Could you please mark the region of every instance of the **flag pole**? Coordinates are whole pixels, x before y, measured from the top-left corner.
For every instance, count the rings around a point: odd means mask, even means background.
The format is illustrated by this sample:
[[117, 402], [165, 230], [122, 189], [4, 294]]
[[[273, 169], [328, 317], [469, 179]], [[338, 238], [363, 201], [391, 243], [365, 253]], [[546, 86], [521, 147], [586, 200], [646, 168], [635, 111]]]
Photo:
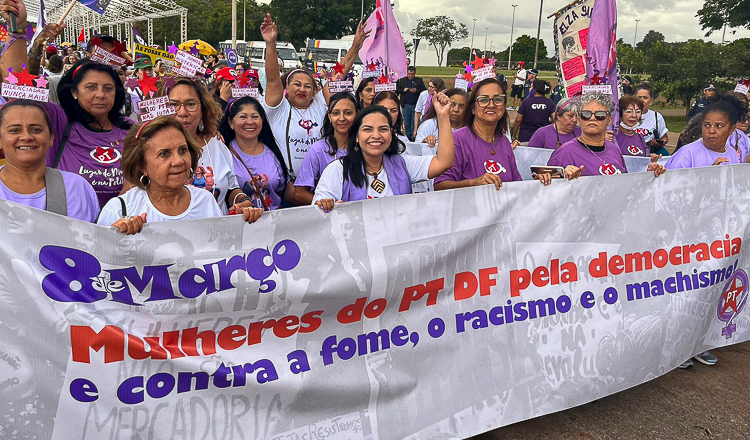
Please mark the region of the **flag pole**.
[[59, 25], [63, 24], [63, 22], [67, 16], [71, 11], [75, 5], [75, 4], [77, 0], [72, 0], [63, 13], [57, 23]]
[[364, 16], [364, 0], [362, 0], [361, 7], [361, 12], [360, 23], [363, 22]]

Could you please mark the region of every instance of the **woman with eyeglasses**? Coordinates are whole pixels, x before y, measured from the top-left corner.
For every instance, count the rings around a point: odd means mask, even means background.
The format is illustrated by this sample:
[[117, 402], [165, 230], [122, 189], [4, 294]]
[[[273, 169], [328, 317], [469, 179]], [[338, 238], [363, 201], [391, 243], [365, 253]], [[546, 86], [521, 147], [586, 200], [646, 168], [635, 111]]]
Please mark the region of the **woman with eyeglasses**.
[[405, 146], [394, 134], [389, 113], [381, 105], [373, 105], [360, 112], [353, 122], [348, 141], [348, 151], [347, 155], [330, 163], [323, 172], [315, 192], [313, 202], [326, 212], [332, 210], [336, 201], [346, 202], [408, 194], [412, 193], [412, 184], [438, 176], [453, 164], [454, 151], [449, 119], [449, 99], [442, 93], [435, 96], [434, 103], [438, 117], [441, 134], [440, 144], [436, 155], [420, 156], [402, 155]]
[[445, 81], [439, 77], [433, 77], [428, 84], [427, 90], [422, 91], [419, 96], [415, 108], [415, 130], [418, 129], [418, 125], [426, 119], [426, 113], [430, 106], [432, 98], [435, 94], [445, 90], [446, 86]]
[[347, 154], [349, 133], [359, 108], [355, 99], [349, 92], [340, 92], [331, 96], [329, 103], [329, 109], [323, 124], [322, 133], [323, 138], [311, 146], [304, 160], [298, 176], [294, 183], [295, 199], [301, 204], [311, 204], [314, 196], [314, 192], [323, 171], [331, 162]]
[[706, 107], [703, 113], [703, 121], [701, 132], [701, 139], [684, 146], [672, 155], [666, 164], [666, 168], [671, 169], [694, 168], [725, 164], [734, 164], [741, 163], [739, 153], [731, 146], [727, 146], [731, 135], [735, 132], [737, 122], [748, 113], [747, 107], [735, 97], [730, 95], [725, 95]]
[[555, 149], [567, 142], [572, 140], [581, 135], [581, 130], [578, 126], [578, 118], [575, 101], [569, 98], [563, 98], [557, 103], [553, 117], [553, 123], [537, 130], [530, 139], [528, 145], [529, 147]]
[[[637, 127], [641, 120], [644, 105], [642, 100], [631, 95], [625, 95], [619, 99], [620, 126], [615, 136], [615, 140], [624, 156], [628, 155], [633, 156], [649, 156], [649, 149], [642, 135], [638, 133]], [[660, 155], [654, 155], [657, 161]]]
[[218, 204], [221, 212], [224, 216], [231, 211], [239, 212], [242, 208], [253, 206], [249, 197], [241, 190], [235, 173], [233, 156], [222, 140], [216, 135], [219, 118], [222, 113], [218, 103], [214, 100], [205, 87], [194, 80], [186, 77], [178, 77], [172, 87], [167, 89], [164, 84], [159, 92], [169, 97], [168, 105], [173, 106], [176, 112], [174, 116], [183, 126], [187, 132], [200, 148], [200, 153], [197, 165], [191, 175], [190, 185], [209, 191]]
[[[451, 128], [454, 132], [463, 126], [463, 122], [468, 96], [466, 92], [460, 89], [453, 88], [446, 91], [446, 96], [450, 98], [450, 118]], [[431, 104], [424, 116], [424, 120], [419, 126], [415, 142], [426, 143], [431, 147], [436, 147], [439, 137], [439, 129], [437, 121], [437, 115], [434, 108]]]
[[[260, 29], [261, 34], [266, 44], [266, 56], [265, 71], [267, 79], [265, 96], [261, 101], [267, 114], [274, 134], [284, 155], [293, 182], [300, 169], [309, 146], [320, 140], [320, 130], [326, 114], [330, 93], [326, 84], [320, 90], [312, 73], [306, 69], [294, 69], [281, 78], [276, 50], [278, 30], [270, 14], [266, 14]], [[364, 31], [364, 25], [359, 23], [352, 46], [344, 58], [342, 71], [336, 74], [336, 80], [344, 79], [353, 65], [365, 39], [370, 33]]]
[[[594, 92], [583, 95], [577, 105], [578, 118], [582, 131], [581, 135], [557, 148], [552, 154], [547, 164], [551, 166], [562, 166], [565, 170], [566, 178], [571, 179], [580, 176], [611, 175], [627, 173], [623, 156], [618, 146], [613, 142], [606, 139], [607, 129], [612, 124], [612, 115], [615, 110], [615, 105], [611, 95]], [[663, 166], [652, 162], [647, 168], [657, 176], [661, 175], [665, 170]], [[545, 174], [538, 177], [546, 184], [549, 176]]]
[[455, 142], [455, 159], [452, 167], [435, 180], [434, 189], [439, 190], [492, 184], [499, 190], [503, 181], [519, 181], [523, 179], [517, 168], [516, 161], [510, 141], [506, 135], [508, 128], [508, 115], [506, 109], [506, 96], [501, 84], [496, 78], [488, 78], [475, 85], [468, 99], [463, 128], [456, 130], [453, 134]]
[[404, 119], [398, 97], [393, 91], [383, 91], [376, 94], [375, 98], [373, 100], [372, 104], [376, 105], [380, 105], [384, 107], [390, 116], [395, 136], [404, 143], [411, 142], [404, 133], [402, 129]]

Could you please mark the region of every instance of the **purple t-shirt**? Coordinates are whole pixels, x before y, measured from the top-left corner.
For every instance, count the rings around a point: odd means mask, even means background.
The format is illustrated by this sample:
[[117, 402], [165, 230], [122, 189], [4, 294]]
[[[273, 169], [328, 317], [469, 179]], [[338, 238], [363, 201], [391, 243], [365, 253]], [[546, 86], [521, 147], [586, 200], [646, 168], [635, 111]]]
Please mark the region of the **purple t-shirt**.
[[553, 123], [538, 129], [531, 138], [528, 144], [529, 147], [556, 149], [558, 146], [558, 139], [561, 145], [581, 135], [581, 127], [575, 126], [572, 132], [564, 134], [557, 131]]
[[[91, 223], [95, 222], [99, 212], [99, 206], [96, 193], [91, 186], [85, 179], [78, 175], [70, 172], [62, 171], [63, 180], [65, 188], [67, 203], [67, 216]], [[46, 205], [47, 189], [45, 188], [33, 194], [20, 194], [13, 191], [9, 188], [0, 179], [0, 199], [14, 202], [45, 211]]]
[[233, 155], [234, 169], [240, 187], [244, 193], [251, 197], [256, 207], [261, 207], [263, 206], [250, 179], [247, 168], [253, 173], [260, 187], [269, 209], [274, 210], [278, 208], [281, 202], [281, 197], [279, 193], [283, 194], [286, 184], [282, 168], [278, 160], [271, 150], [265, 145], [262, 153], [258, 155], [249, 155], [243, 152], [237, 144], [235, 139], [229, 145], [242, 159], [242, 163], [238, 157]]
[[619, 129], [615, 136], [615, 140], [618, 145], [623, 156], [629, 155], [632, 156], [650, 156], [649, 149], [641, 135], [636, 132], [635, 131], [631, 137]]
[[750, 151], [750, 138], [745, 133], [738, 129], [735, 129], [735, 131], [729, 135], [726, 145], [728, 148], [732, 148], [737, 154], [738, 158], [741, 163], [745, 163], [747, 160], [748, 154]]
[[519, 137], [519, 142], [528, 142], [536, 131], [550, 123], [550, 116], [554, 113], [555, 105], [550, 99], [543, 96], [529, 96], [523, 100], [518, 110], [519, 114], [524, 115], [520, 124]]
[[740, 163], [735, 150], [731, 147], [727, 147], [725, 152], [721, 153], [713, 151], [706, 147], [703, 143], [702, 138], [692, 143], [686, 145], [682, 147], [671, 156], [665, 165], [666, 169], [678, 169], [704, 167], [712, 166], [715, 161], [720, 157], [724, 157], [728, 159], [730, 164], [736, 164]]
[[[72, 172], [83, 176], [93, 187], [96, 192], [100, 206], [104, 206], [108, 200], [118, 195], [123, 186], [124, 179], [121, 169], [121, 160], [123, 149], [123, 141], [129, 131], [115, 126], [111, 131], [93, 131], [86, 128], [80, 123], [74, 122], [67, 143], [59, 164], [58, 169]], [[47, 166], [53, 166], [59, 145], [69, 120], [61, 107], [55, 103], [47, 102], [46, 107], [51, 120], [54, 143], [47, 153]]]
[[490, 144], [475, 134], [467, 127], [463, 127], [453, 132], [455, 144], [454, 166], [435, 179], [435, 183], [448, 180], [453, 181], [462, 181], [477, 178], [487, 173], [499, 175], [503, 182], [514, 181], [521, 181], [522, 177], [517, 168], [515, 157], [510, 143], [506, 136], [498, 134], [494, 143]]
[[322, 139], [310, 146], [294, 183], [295, 186], [314, 188], [316, 187], [321, 174], [328, 164], [334, 160], [342, 157], [346, 155], [347, 151], [340, 148], [337, 149], [335, 156], [330, 154], [331, 148], [326, 139]]
[[564, 144], [554, 151], [548, 161], [548, 165], [565, 167], [571, 165], [579, 167], [584, 166], [582, 175], [586, 176], [609, 175], [627, 173], [627, 169], [624, 162], [624, 159], [617, 145], [609, 141], [605, 141], [605, 146], [604, 151], [599, 152], [595, 152], [582, 145], [577, 139], [575, 139]]

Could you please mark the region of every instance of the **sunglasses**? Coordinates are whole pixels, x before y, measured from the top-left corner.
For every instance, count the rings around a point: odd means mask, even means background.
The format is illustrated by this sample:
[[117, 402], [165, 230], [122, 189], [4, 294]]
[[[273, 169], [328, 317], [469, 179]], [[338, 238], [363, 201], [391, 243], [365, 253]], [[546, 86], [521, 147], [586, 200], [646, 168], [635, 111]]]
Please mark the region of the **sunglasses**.
[[593, 112], [589, 110], [583, 110], [579, 112], [579, 117], [584, 120], [590, 120], [594, 118], [598, 121], [604, 121], [611, 114], [607, 111], [599, 111]]

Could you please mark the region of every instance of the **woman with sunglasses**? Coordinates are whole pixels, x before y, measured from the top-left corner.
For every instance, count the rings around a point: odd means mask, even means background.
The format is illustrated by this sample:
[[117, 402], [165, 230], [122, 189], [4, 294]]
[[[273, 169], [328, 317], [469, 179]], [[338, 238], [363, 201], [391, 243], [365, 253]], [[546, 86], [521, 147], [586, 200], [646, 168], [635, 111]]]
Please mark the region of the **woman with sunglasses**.
[[53, 143], [49, 117], [43, 107], [35, 101], [19, 99], [6, 104], [0, 110], [0, 150], [5, 154], [6, 162], [0, 169], [0, 199], [19, 203], [30, 207], [60, 214], [88, 222], [94, 222], [98, 214], [99, 206], [95, 191], [83, 177], [75, 173], [48, 168], [45, 164], [48, 150]]
[[501, 84], [496, 78], [488, 78], [475, 85], [469, 97], [464, 118], [464, 126], [453, 133], [455, 144], [455, 159], [452, 167], [435, 180], [434, 189], [439, 190], [493, 184], [499, 190], [503, 181], [518, 181], [522, 180], [507, 133], [508, 127], [508, 115], [506, 109], [506, 96]]
[[[547, 164], [551, 166], [562, 166], [565, 170], [566, 178], [572, 179], [582, 175], [614, 175], [628, 172], [623, 157], [618, 146], [613, 142], [606, 139], [607, 129], [612, 122], [612, 115], [615, 110], [615, 103], [610, 95], [594, 92], [583, 95], [577, 105], [579, 124], [582, 129], [581, 135], [557, 148], [552, 154]], [[656, 177], [665, 171], [663, 166], [652, 162], [647, 169], [654, 172]], [[541, 175], [540, 179], [544, 184], [548, 183], [548, 175]]]
[[672, 169], [694, 168], [725, 164], [734, 164], [741, 163], [739, 153], [731, 146], [727, 146], [731, 135], [735, 133], [736, 125], [739, 120], [745, 117], [748, 111], [747, 107], [735, 97], [730, 95], [725, 95], [706, 107], [703, 113], [703, 121], [701, 133], [701, 139], [683, 146], [671, 156], [665, 168]]
[[389, 114], [382, 106], [373, 105], [360, 112], [354, 120], [348, 141], [348, 151], [347, 155], [329, 164], [323, 172], [317, 187], [313, 202], [327, 212], [333, 209], [335, 202], [341, 201], [345, 202], [407, 194], [412, 193], [412, 184], [438, 176], [453, 164], [454, 144], [450, 128], [449, 116], [450, 100], [442, 93], [435, 96], [433, 103], [437, 112], [441, 133], [439, 147], [436, 155], [420, 156], [402, 155], [405, 146], [394, 134]]
[[578, 126], [578, 117], [576, 109], [575, 101], [569, 98], [563, 98], [557, 103], [553, 117], [553, 123], [537, 130], [530, 139], [528, 145], [529, 147], [555, 149], [581, 135], [581, 130]]
[[[270, 14], [266, 14], [260, 29], [263, 38], [266, 44], [266, 56], [265, 71], [267, 79], [266, 92], [262, 101], [275, 136], [283, 153], [292, 181], [297, 176], [309, 146], [320, 140], [320, 128], [326, 115], [328, 99], [330, 95], [327, 84], [320, 90], [312, 73], [305, 69], [294, 69], [282, 79], [279, 72], [276, 44], [279, 32]], [[365, 39], [370, 34], [364, 31], [364, 26], [361, 22], [357, 29], [353, 43], [343, 60], [343, 69], [335, 79], [343, 79], [348, 74]]]
[[[638, 133], [637, 127], [641, 120], [644, 105], [642, 100], [631, 95], [624, 95], [619, 101], [620, 126], [615, 136], [615, 140], [624, 156], [628, 155], [633, 156], [649, 156], [649, 149], [642, 135]], [[658, 155], [654, 154], [656, 161], [661, 157]]]
[[[434, 106], [430, 105], [424, 116], [424, 120], [419, 126], [415, 142], [426, 143], [431, 147], [436, 147], [439, 137], [439, 131], [437, 117]], [[446, 91], [445, 93], [450, 99], [450, 118], [451, 128], [454, 132], [463, 126], [463, 120], [468, 96], [466, 92], [460, 89], [453, 88]]]
[[359, 108], [355, 99], [349, 92], [340, 92], [331, 96], [329, 103], [329, 109], [323, 123], [322, 134], [323, 138], [311, 146], [306, 155], [299, 173], [294, 183], [294, 191], [295, 199], [301, 204], [311, 204], [314, 196], [314, 191], [324, 169], [333, 161], [347, 154], [349, 133]]

